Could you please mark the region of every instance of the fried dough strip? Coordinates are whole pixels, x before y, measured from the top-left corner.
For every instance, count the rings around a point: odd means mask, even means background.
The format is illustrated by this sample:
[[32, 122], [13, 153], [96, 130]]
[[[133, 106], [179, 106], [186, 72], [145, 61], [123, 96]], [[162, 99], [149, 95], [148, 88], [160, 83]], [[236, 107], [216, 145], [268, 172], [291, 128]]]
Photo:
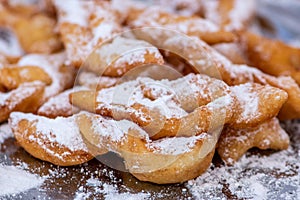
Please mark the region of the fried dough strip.
[[285, 131], [281, 127], [278, 119], [274, 118], [264, 123], [257, 126], [243, 129], [235, 129], [227, 127], [223, 130], [218, 142], [217, 150], [222, 160], [227, 164], [231, 165], [235, 162], [246, 153], [246, 151], [254, 147], [265, 150], [266, 149], [283, 150], [288, 148], [289, 144], [289, 137]]
[[96, 46], [108, 39], [112, 37], [121, 30], [121, 27], [118, 20], [115, 12], [109, 7], [111, 5], [105, 1], [98, 1], [94, 0], [90, 1], [70, 0], [66, 1], [55, 0], [54, 5], [58, 12], [59, 31], [66, 49], [67, 57], [71, 64], [77, 67], [80, 67], [88, 56], [93, 50]]
[[[182, 16], [174, 14], [169, 13], [163, 10], [156, 7], [151, 7], [141, 11], [137, 11], [138, 14], [133, 14], [133, 16], [129, 17], [129, 25], [133, 28], [141, 28], [146, 27], [159, 28], [163, 28], [171, 30], [175, 30], [180, 32], [189, 36], [193, 36], [198, 37], [210, 44], [213, 44], [225, 42], [232, 42], [237, 39], [234, 33], [222, 30], [216, 25], [210, 21], [204, 19], [197, 16]], [[145, 30], [141, 29], [142, 30], [135, 31], [140, 34], [143, 34]], [[157, 38], [157, 35], [153, 35], [151, 36]], [[155, 32], [151, 32], [152, 35]], [[159, 37], [158, 40], [162, 40]]]
[[17, 88], [7, 93], [1, 93], [0, 91], [0, 123], [7, 120], [11, 112], [15, 111], [26, 112], [36, 112], [41, 103], [41, 100], [44, 94], [44, 90], [45, 86], [42, 82], [36, 81], [37, 82], [24, 83], [22, 84]]
[[212, 0], [210, 1], [202, 1], [203, 3], [204, 17], [209, 20], [221, 27], [225, 30], [230, 31], [236, 31], [245, 30], [253, 18], [255, 14], [255, 0]]
[[[172, 81], [156, 81], [141, 78], [136, 81], [127, 82], [107, 89], [103, 89], [97, 92], [89, 91], [84, 91], [72, 93], [70, 97], [71, 103], [79, 108], [93, 112], [119, 120], [125, 119], [133, 121], [145, 129], [152, 139], [157, 139], [162, 137], [183, 136], [188, 136], [197, 135], [204, 132], [208, 132], [220, 128], [226, 123], [233, 127], [244, 127], [255, 126], [277, 115], [281, 107], [286, 100], [287, 96], [285, 92], [279, 89], [269, 86], [263, 86], [256, 84], [246, 84], [229, 88], [224, 82], [201, 75], [191, 75]], [[267, 105], [271, 100], [275, 102], [271, 105]], [[246, 106], [251, 103], [250, 108]]]
[[62, 49], [62, 44], [57, 33], [53, 30], [55, 29], [56, 21], [52, 18], [42, 13], [40, 13], [33, 15], [23, 15], [19, 13], [13, 12], [7, 9], [0, 5], [0, 25], [5, 26], [10, 28], [14, 31], [17, 36], [22, 47], [27, 53], [51, 53], [56, 52]]
[[268, 39], [264, 37], [249, 32], [241, 33], [241, 45], [245, 47], [246, 54], [248, 58], [248, 63], [253, 66], [254, 66], [264, 72], [275, 76], [279, 76], [283, 75], [290, 76], [300, 85], [300, 49], [298, 48], [292, 47], [280, 41]]
[[60, 53], [56, 54], [47, 55], [37, 54], [29, 54], [23, 57], [19, 61], [16, 65], [20, 67], [28, 66], [32, 66], [37, 67], [46, 72], [49, 77], [50, 77], [52, 81], [50, 85], [45, 88], [45, 92], [42, 101], [43, 102], [47, 101], [48, 99], [73, 86], [74, 85], [75, 73], [76, 72], [74, 68], [70, 66], [66, 66], [64, 63], [66, 58], [65, 53]]
[[124, 159], [126, 169], [141, 181], [147, 181], [160, 184], [176, 183], [188, 180], [198, 176], [204, 172], [210, 165], [214, 151], [214, 144], [217, 139], [205, 134], [186, 138], [182, 137], [166, 138], [154, 141], [150, 140], [148, 134], [137, 125], [127, 120], [117, 121], [104, 118], [99, 115], [95, 115], [87, 113], [81, 113], [77, 119], [78, 125], [82, 134], [98, 151], [103, 153], [110, 151], [117, 153]]
[[87, 162], [93, 158], [85, 144], [83, 139], [77, 126], [75, 117], [51, 119], [36, 115], [15, 112], [10, 115], [9, 123], [17, 141], [25, 150], [33, 156], [39, 159], [50, 162], [56, 165], [63, 166], [68, 166], [81, 164]]
[[198, 38], [192, 38], [181, 35], [177, 35], [176, 37], [170, 37], [169, 31], [163, 30], [156, 32], [158, 36], [159, 40], [152, 40], [151, 35], [153, 30], [149, 29], [141, 34], [136, 35], [139, 39], [143, 39], [156, 46], [159, 48], [166, 49], [184, 58], [194, 67], [196, 72], [205, 74], [221, 79], [229, 85], [237, 85], [250, 82], [253, 83], [258, 83], [264, 85], [270, 85], [281, 89], [288, 93], [288, 100], [283, 106], [279, 114], [279, 119], [294, 119], [300, 117], [300, 89], [296, 82], [291, 77], [283, 76], [276, 77], [266, 74], [255, 68], [245, 65], [237, 65], [233, 64], [226, 58]]
[[94, 72], [99, 75], [118, 77], [122, 76], [135, 67], [152, 64], [156, 64], [160, 65], [164, 63], [164, 60], [158, 49], [145, 41], [127, 38], [118, 36], [114, 38], [109, 42], [104, 43], [95, 49], [87, 59], [84, 65], [88, 71]]
[[46, 84], [46, 85], [50, 85], [52, 82], [52, 80], [46, 72], [42, 69], [38, 67], [32, 66], [26, 66], [22, 67], [14, 66], [5, 66], [1, 68], [0, 69], [0, 85], [7, 90], [11, 90], [15, 89], [21, 85], [23, 83], [27, 82], [40, 81]]
[[37, 114], [43, 116], [50, 118], [63, 117], [68, 117], [73, 115], [74, 114], [79, 112], [79, 109], [73, 106], [69, 103], [69, 94], [76, 91], [85, 90], [88, 88], [84, 87], [74, 87], [72, 88], [67, 90], [52, 97], [47, 101], [38, 109]]

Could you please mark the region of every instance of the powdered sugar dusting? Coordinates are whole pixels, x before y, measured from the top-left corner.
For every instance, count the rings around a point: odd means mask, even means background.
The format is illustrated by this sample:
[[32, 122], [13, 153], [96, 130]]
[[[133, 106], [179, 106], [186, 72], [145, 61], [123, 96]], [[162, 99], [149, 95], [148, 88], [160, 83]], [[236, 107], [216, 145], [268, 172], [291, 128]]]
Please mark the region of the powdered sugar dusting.
[[153, 141], [149, 146], [149, 148], [153, 148], [154, 149], [154, 153], [160, 154], [171, 155], [178, 155], [186, 153], [192, 150], [195, 146], [197, 142], [197, 141], [205, 139], [208, 135], [204, 133], [197, 136], [187, 137], [180, 137], [166, 138], [158, 140]]
[[[87, 148], [81, 136], [80, 131], [76, 123], [76, 115], [68, 118], [58, 117], [55, 119], [51, 119], [44, 117], [31, 114], [27, 114], [18, 112], [13, 112], [10, 117], [11, 121], [11, 127], [17, 127], [20, 120], [25, 119], [33, 123], [34, 126], [36, 126], [36, 134], [40, 137], [67, 148], [71, 150], [83, 150], [87, 151]], [[40, 140], [39, 138], [33, 136], [29, 136], [29, 141], [36, 142], [43, 148], [47, 149], [44, 143], [44, 140]]]
[[231, 195], [241, 199], [241, 198], [250, 199], [275, 199], [279, 198], [284, 199], [297, 199], [299, 194], [299, 187], [300, 183], [299, 170], [300, 165], [299, 160], [299, 155], [295, 157], [296, 149], [289, 148], [288, 150], [279, 152], [266, 156], [248, 155], [250, 154], [245, 155], [233, 166], [229, 166], [213, 167], [201, 176], [194, 180], [187, 182], [187, 186], [195, 198], [200, 199], [221, 199], [226, 198], [225, 194], [222, 191], [226, 185]]
[[45, 178], [40, 177], [18, 168], [14, 166], [6, 166], [0, 165], [0, 182], [1, 184], [0, 197], [3, 196], [9, 195], [16, 194], [29, 190], [29, 189], [38, 187], [44, 183], [45, 179]]
[[80, 110], [75, 107], [72, 106], [69, 101], [69, 94], [72, 94], [70, 93], [82, 90], [86, 90], [88, 88], [82, 87], [74, 87], [74, 88], [67, 90], [51, 98], [44, 104], [39, 108], [38, 113], [44, 115], [49, 116], [47, 115], [53, 116], [51, 115], [56, 115], [57, 112], [59, 116], [61, 114], [63, 114], [65, 116], [69, 116], [73, 114], [74, 113], [76, 113]]
[[237, 97], [243, 109], [242, 116], [244, 121], [245, 120], [251, 118], [252, 115], [256, 113], [257, 113], [259, 105], [259, 98], [257, 93], [253, 91], [250, 91], [248, 86], [250, 86], [250, 83], [242, 85], [232, 87], [232, 90]]

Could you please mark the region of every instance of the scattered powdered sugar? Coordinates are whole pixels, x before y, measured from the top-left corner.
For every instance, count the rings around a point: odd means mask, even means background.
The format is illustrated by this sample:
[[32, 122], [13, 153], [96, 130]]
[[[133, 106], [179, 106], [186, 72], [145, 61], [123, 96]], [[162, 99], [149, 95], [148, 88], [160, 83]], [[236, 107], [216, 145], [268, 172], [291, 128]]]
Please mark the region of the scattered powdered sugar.
[[119, 188], [117, 185], [113, 184], [104, 183], [95, 178], [91, 178], [86, 181], [87, 185], [93, 188], [93, 192], [86, 193], [86, 192], [81, 191], [82, 187], [77, 191], [74, 199], [77, 200], [86, 199], [96, 194], [102, 194], [104, 199], [109, 200], [137, 200], [135, 199], [144, 200], [149, 199], [151, 194], [150, 193], [142, 192], [136, 194], [128, 192], [119, 192]]
[[194, 180], [188, 181], [186, 184], [193, 196], [198, 199], [222, 199], [226, 198], [225, 194], [222, 191], [226, 189], [229, 190], [230, 195], [240, 199], [276, 199], [279, 197], [282, 199], [297, 199], [299, 194], [300, 176], [299, 171], [300, 165], [299, 160], [299, 156], [295, 156], [296, 151], [290, 148], [288, 150], [279, 152], [266, 156], [249, 155], [249, 154], [244, 155], [234, 166], [228, 166], [214, 167], [214, 166], [202, 175]]
[[45, 180], [45, 178], [32, 174], [24, 170], [18, 168], [14, 166], [6, 166], [0, 165], [0, 183], [1, 185], [0, 196], [13, 195], [23, 192], [24, 192], [32, 188], [36, 188], [43, 184]]
[[1, 144], [8, 138], [14, 137], [13, 136], [13, 134], [11, 128], [9, 127], [8, 123], [3, 123], [5, 124], [1, 124], [0, 127], [0, 144]]

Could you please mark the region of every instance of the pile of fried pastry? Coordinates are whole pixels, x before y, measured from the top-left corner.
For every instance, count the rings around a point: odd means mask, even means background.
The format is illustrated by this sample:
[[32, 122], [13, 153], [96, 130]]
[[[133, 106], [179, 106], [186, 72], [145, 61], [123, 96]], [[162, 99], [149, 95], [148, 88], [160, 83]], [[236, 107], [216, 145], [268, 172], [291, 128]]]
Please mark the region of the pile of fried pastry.
[[61, 166], [79, 165], [108, 152], [113, 152], [123, 159], [126, 170], [140, 180], [163, 184], [183, 182], [203, 174], [211, 164], [215, 151], [227, 165], [232, 165], [251, 148], [282, 150], [289, 147], [289, 137], [278, 121], [300, 118], [300, 49], [288, 45], [280, 41], [267, 38], [258, 33], [254, 33], [251, 28], [255, 20], [255, 0], [215, 0], [211, 1], [197, 0], [155, 1], [150, 6], [149, 1], [114, 0], [110, 1], [98, 0], [83, 1], [79, 0], [41, 0], [34, 4], [23, 1], [2, 0], [0, 7], [0, 123], [8, 121], [18, 144], [34, 157]]

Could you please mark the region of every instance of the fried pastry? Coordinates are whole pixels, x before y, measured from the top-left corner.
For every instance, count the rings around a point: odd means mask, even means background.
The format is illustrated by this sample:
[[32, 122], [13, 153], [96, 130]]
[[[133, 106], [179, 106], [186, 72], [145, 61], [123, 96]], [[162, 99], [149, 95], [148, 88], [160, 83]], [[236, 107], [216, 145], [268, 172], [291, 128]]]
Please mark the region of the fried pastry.
[[255, 0], [212, 0], [210, 1], [202, 1], [203, 7], [204, 18], [213, 22], [217, 25], [228, 31], [235, 31], [246, 30], [247, 26], [252, 20], [255, 14]]
[[[137, 80], [124, 83], [111, 88], [103, 89], [95, 93], [94, 91], [84, 91], [72, 93], [70, 97], [71, 103], [79, 108], [93, 112], [119, 120], [124, 119], [131, 120], [145, 129], [152, 139], [157, 139], [162, 137], [181, 136], [191, 136], [217, 129], [221, 127], [225, 124], [235, 127], [247, 127], [255, 126], [277, 115], [281, 107], [288, 97], [285, 92], [279, 89], [268, 86], [263, 86], [256, 84], [246, 84], [230, 88], [224, 82], [201, 75], [191, 74], [182, 78], [171, 81], [165, 80], [157, 81], [147, 78], [138, 78]], [[271, 105], [267, 105], [271, 99], [275, 102]], [[246, 105], [251, 105], [250, 109]], [[185, 90], [189, 87], [189, 91]]]
[[213, 48], [223, 55], [228, 59], [234, 64], [246, 64], [249, 62], [248, 59], [247, 55], [245, 54], [244, 50], [240, 44], [238, 43], [219, 43], [221, 44], [216, 44], [212, 46]]
[[14, 66], [7, 66], [7, 65], [3, 67], [0, 67], [0, 84], [2, 88], [6, 91], [12, 90], [17, 88], [18, 87], [23, 83], [27, 82], [40, 81], [46, 84], [46, 85], [50, 85], [52, 82], [52, 80], [46, 72], [42, 69], [38, 67], [32, 66], [26, 66], [22, 67]]
[[[193, 36], [198, 37], [210, 44], [214, 44], [224, 42], [232, 42], [236, 40], [236, 35], [231, 32], [228, 32], [221, 29], [216, 25], [210, 21], [197, 16], [182, 16], [169, 13], [165, 11], [160, 8], [155, 7], [151, 7], [144, 10], [137, 12], [139, 14], [133, 14], [134, 16], [129, 17], [129, 25], [133, 28], [143, 28], [147, 27], [158, 28], [162, 28], [170, 30], [175, 30], [180, 32], [189, 36]], [[163, 38], [159, 38], [155, 31], [151, 32], [152, 35], [149, 35], [150, 33], [145, 33], [147, 35], [154, 40], [163, 40]], [[135, 32], [138, 34], [142, 34], [150, 29], [139, 29]]]
[[36, 112], [36, 111], [41, 103], [41, 100], [43, 96], [44, 92], [45, 84], [39, 81], [34, 81], [36, 82], [24, 83], [22, 84], [17, 88], [6, 93], [4, 93], [0, 92], [0, 123], [6, 121], [8, 118], [11, 112], [15, 111], [26, 112]]
[[84, 66], [87, 70], [95, 73], [99, 75], [110, 76], [115, 77], [119, 77], [123, 75], [135, 67], [152, 64], [163, 64], [164, 62], [163, 58], [158, 49], [145, 41], [127, 38], [118, 36], [114, 38], [110, 41], [104, 43], [95, 49], [89, 56], [84, 64]]
[[117, 121], [104, 118], [99, 115], [95, 115], [88, 113], [80, 113], [77, 119], [78, 125], [82, 134], [90, 144], [96, 147], [98, 151], [104, 153], [110, 151], [117, 153], [124, 159], [125, 166], [127, 170], [140, 180], [161, 184], [184, 182], [185, 181], [196, 177], [203, 173], [209, 166], [213, 157], [216, 139], [215, 137], [205, 133], [197, 136], [187, 137], [164, 138], [159, 140], [153, 141], [149, 138], [148, 134], [137, 125], [129, 121], [125, 120]]
[[261, 149], [266, 149], [283, 150], [288, 148], [289, 144], [289, 137], [287, 133], [281, 128], [279, 121], [275, 118], [267, 121], [257, 126], [243, 129], [235, 129], [227, 127], [223, 130], [218, 142], [217, 151], [221, 158], [225, 163], [231, 165], [235, 163], [240, 157], [246, 153], [246, 151], [254, 147]]
[[[231, 118], [232, 113], [229, 111], [234, 101], [227, 90], [226, 85], [220, 81], [212, 81], [207, 77], [193, 76], [191, 75], [185, 79], [180, 79], [176, 81], [170, 82], [166, 80], [160, 81], [155, 81], [149, 78], [139, 78], [134, 81], [129, 81], [111, 88], [103, 89], [98, 92], [89, 91], [75, 92], [69, 97], [72, 104], [80, 108], [106, 116], [110, 116], [117, 120], [126, 119], [131, 120], [144, 128], [152, 138], [156, 139], [167, 136], [189, 136], [215, 129], [223, 125], [224, 121], [228, 122]], [[188, 92], [184, 89], [187, 87], [195, 88], [194, 91]], [[206, 90], [206, 95], [201, 93], [201, 89]], [[197, 87], [199, 83], [199, 90]], [[218, 120], [214, 119], [221, 118]]]
[[44, 102], [48, 100], [48, 99], [73, 86], [75, 77], [75, 70], [72, 66], [67, 66], [64, 64], [65, 60], [65, 53], [59, 53], [57, 54], [46, 55], [36, 54], [29, 54], [23, 57], [19, 60], [20, 61], [16, 64], [21, 67], [26, 66], [33, 66], [41, 68], [51, 79], [51, 84], [45, 88], [45, 90], [44, 95], [42, 101]]
[[280, 76], [282, 75], [287, 76], [291, 76], [300, 86], [300, 74], [299, 70], [300, 66], [300, 49], [298, 48], [292, 47], [280, 41], [268, 39], [262, 36], [260, 36], [250, 32], [245, 32], [241, 34], [241, 45], [245, 48], [246, 54], [248, 58], [248, 63], [264, 72], [276, 76]]
[[294, 119], [300, 117], [300, 89], [296, 82], [290, 76], [282, 76], [276, 77], [266, 74], [259, 70], [249, 66], [232, 64], [228, 59], [220, 54], [215, 50], [197, 37], [192, 38], [181, 35], [170, 37], [169, 31], [163, 30], [159, 32], [159, 40], [151, 40], [152, 29], [150, 29], [142, 34], [135, 35], [140, 39], [143, 39], [156, 46], [162, 49], [167, 49], [186, 59], [194, 68], [195, 72], [204, 74], [221, 79], [229, 85], [237, 85], [250, 82], [265, 85], [270, 85], [281, 89], [288, 93], [288, 99], [282, 108], [279, 114], [279, 119]]
[[63, 166], [78, 165], [86, 162], [92, 159], [93, 157], [89, 152], [80, 133], [80, 131], [76, 123], [76, 116], [74, 116], [67, 118], [60, 117], [55, 119], [51, 119], [41, 116], [30, 114], [26, 114], [18, 112], [15, 112], [10, 115], [9, 122], [10, 125], [17, 141], [25, 150], [33, 156], [39, 159], [50, 162], [56, 165]]
[[88, 88], [84, 87], [75, 87], [70, 89], [69, 89], [57, 95], [52, 97], [41, 106], [38, 110], [37, 114], [43, 116], [50, 118], [63, 117], [67, 117], [79, 112], [79, 109], [73, 106], [69, 103], [69, 95], [70, 93], [82, 90], [86, 90]]
[[66, 51], [68, 60], [73, 66], [80, 67], [83, 62], [93, 50], [98, 45], [108, 39], [113, 37], [117, 33], [121, 30], [121, 27], [118, 20], [115, 12], [110, 7], [108, 2], [104, 1], [87, 1], [73, 0], [63, 1], [55, 0], [54, 5], [58, 12], [59, 31], [61, 35]]
[[28, 16], [15, 12], [13, 12], [5, 8], [0, 6], [0, 25], [8, 27], [12, 29], [17, 36], [21, 45], [25, 52], [30, 53], [51, 53], [56, 52], [62, 49], [62, 44], [57, 33], [54, 32], [54, 30], [56, 23], [54, 19], [44, 14], [40, 13], [33, 15]]
[[99, 90], [104, 88], [108, 88], [113, 86], [117, 84], [120, 79], [120, 78], [115, 77], [99, 76], [94, 73], [90, 72], [83, 71], [78, 74], [77, 81], [80, 86], [83, 86], [92, 89]]

